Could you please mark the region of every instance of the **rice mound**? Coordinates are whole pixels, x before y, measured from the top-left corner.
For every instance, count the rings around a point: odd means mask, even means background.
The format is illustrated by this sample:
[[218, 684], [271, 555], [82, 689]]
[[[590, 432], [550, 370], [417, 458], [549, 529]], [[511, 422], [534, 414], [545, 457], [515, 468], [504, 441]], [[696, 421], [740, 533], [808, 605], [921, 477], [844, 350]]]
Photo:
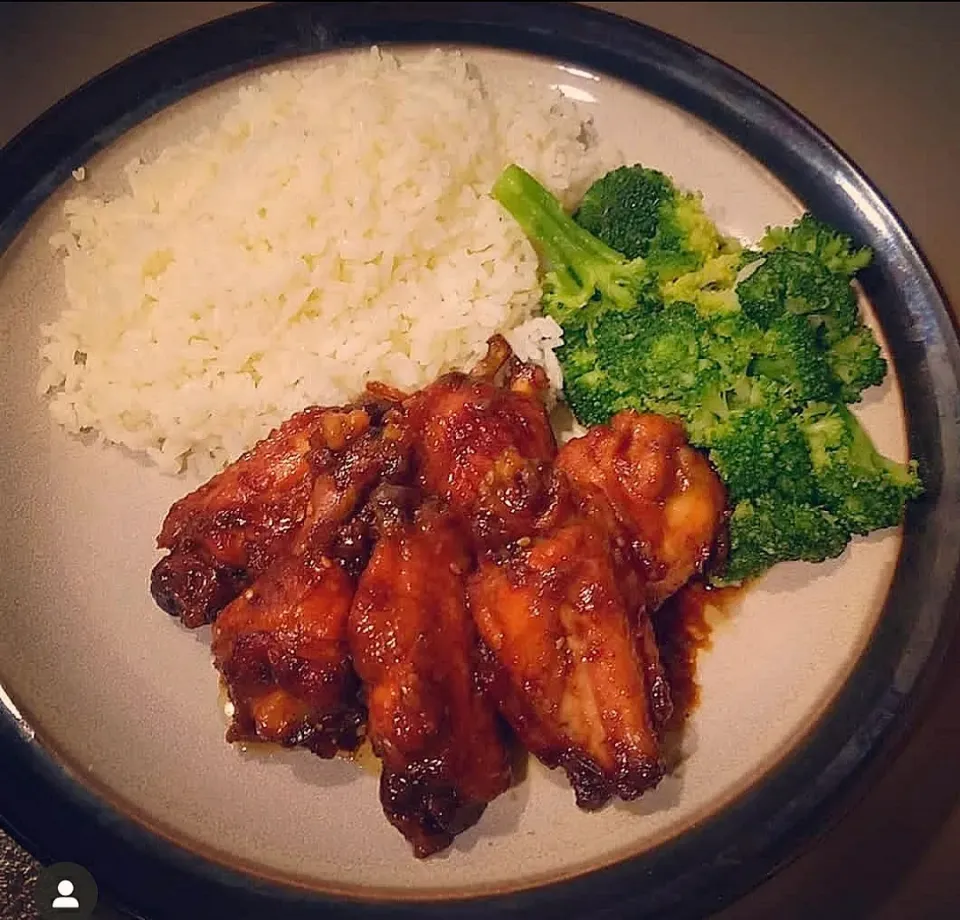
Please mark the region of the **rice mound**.
[[145, 452], [163, 471], [208, 474], [236, 457], [292, 413], [310, 404], [335, 404], [353, 400], [373, 378], [404, 389], [418, 387], [451, 368], [470, 366], [494, 332], [504, 332], [522, 358], [542, 360], [558, 388], [561, 374], [551, 349], [561, 342], [559, 326], [538, 314], [537, 254], [488, 192], [503, 166], [517, 161], [570, 204], [601, 171], [601, 155], [579, 110], [559, 95], [545, 102], [542, 87], [498, 85], [457, 53], [435, 51], [402, 61], [377, 49], [311, 68], [270, 72], [241, 88], [238, 100], [216, 126], [187, 142], [166, 149], [152, 162], [133, 161], [126, 169], [130, 192], [110, 200], [72, 198], [64, 207], [68, 228], [50, 241], [62, 252], [69, 308], [42, 332], [40, 393], [47, 394], [53, 418], [72, 432], [93, 431], [102, 440]]

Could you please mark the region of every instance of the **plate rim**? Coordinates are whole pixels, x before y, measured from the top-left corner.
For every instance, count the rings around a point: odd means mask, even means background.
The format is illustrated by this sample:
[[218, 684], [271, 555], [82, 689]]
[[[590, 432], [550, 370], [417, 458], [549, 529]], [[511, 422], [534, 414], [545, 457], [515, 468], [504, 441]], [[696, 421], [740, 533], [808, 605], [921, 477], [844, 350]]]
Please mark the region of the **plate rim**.
[[[443, 897], [393, 903], [346, 899], [267, 882], [211, 861], [156, 835], [111, 807], [46, 750], [5, 706], [0, 711], [0, 823], [43, 861], [83, 861], [122, 906], [156, 917], [229, 908], [241, 918], [284, 907], [284, 916], [354, 915], [361, 906], [369, 916], [484, 916], [493, 911], [545, 915], [588, 907], [595, 916], [603, 906], [597, 892], [604, 891], [610, 916], [629, 911], [630, 917], [688, 915], [699, 905], [715, 910], [766, 877], [836, 815], [836, 806], [906, 730], [917, 699], [935, 678], [960, 612], [960, 527], [948, 515], [960, 499], [960, 429], [957, 425], [960, 361], [956, 324], [938, 284], [906, 226], [853, 162], [792, 107], [740, 72], [677, 38], [616, 15], [568, 3], [336, 3], [273, 3], [209, 22], [130, 57], [72, 93], [23, 130], [0, 153], [0, 172], [14, 178], [0, 189], [0, 254], [38, 207], [83, 161], [135, 125], [194, 91], [250, 69], [305, 55], [381, 43], [495, 47], [577, 63], [643, 89], [702, 119], [766, 166], [811, 209], [874, 246], [878, 258], [863, 278], [900, 374], [911, 452], [925, 461], [924, 475], [938, 484], [938, 495], [909, 509], [900, 557], [883, 611], [862, 655], [827, 710], [788, 756], [725, 809], [653, 851], [544, 887], [461, 900]], [[824, 769], [805, 789], [803, 779], [816, 762]], [[829, 175], [844, 189], [840, 195], [823, 187]], [[941, 599], [938, 604], [918, 591], [921, 586]], [[688, 858], [698, 847], [712, 858]], [[793, 789], [782, 808], [777, 793]], [[921, 569], [926, 560], [938, 579]], [[649, 886], [637, 893], [640, 876]]]

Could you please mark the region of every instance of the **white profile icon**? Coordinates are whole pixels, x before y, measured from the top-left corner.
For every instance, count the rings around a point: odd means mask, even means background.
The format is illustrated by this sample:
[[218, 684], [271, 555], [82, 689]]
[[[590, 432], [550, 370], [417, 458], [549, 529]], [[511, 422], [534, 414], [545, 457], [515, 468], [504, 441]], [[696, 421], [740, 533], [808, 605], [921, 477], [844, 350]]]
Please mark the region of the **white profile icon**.
[[74, 891], [74, 884], [68, 879], [63, 879], [58, 884], [57, 889], [59, 896], [52, 902], [52, 909], [66, 909], [68, 910], [79, 909], [80, 905], [78, 900], [72, 896]]

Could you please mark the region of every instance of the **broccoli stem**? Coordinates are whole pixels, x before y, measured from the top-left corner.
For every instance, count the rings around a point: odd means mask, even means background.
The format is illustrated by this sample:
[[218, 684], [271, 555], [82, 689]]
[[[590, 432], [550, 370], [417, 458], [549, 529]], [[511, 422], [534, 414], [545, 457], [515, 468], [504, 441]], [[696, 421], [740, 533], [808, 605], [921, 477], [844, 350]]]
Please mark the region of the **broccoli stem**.
[[558, 200], [531, 175], [519, 166], [510, 164], [499, 176], [492, 189], [493, 196], [513, 217], [529, 239], [541, 249], [542, 256], [552, 270], [573, 272], [575, 281], [579, 284], [585, 283], [597, 263], [623, 265], [628, 260], [582, 228], [564, 211]]

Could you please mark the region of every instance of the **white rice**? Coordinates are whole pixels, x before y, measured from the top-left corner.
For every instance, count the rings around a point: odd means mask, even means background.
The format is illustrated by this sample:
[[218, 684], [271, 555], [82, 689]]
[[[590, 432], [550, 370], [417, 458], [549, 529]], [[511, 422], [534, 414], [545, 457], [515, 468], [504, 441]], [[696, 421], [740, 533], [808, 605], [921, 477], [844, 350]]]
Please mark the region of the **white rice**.
[[575, 104], [558, 96], [545, 101], [542, 87], [494, 85], [458, 54], [435, 52], [402, 61], [375, 50], [304, 70], [273, 72], [240, 89], [238, 103], [208, 132], [164, 151], [154, 162], [128, 164], [129, 193], [108, 201], [75, 197], [64, 206], [69, 229], [50, 241], [63, 253], [69, 308], [43, 331], [41, 392], [47, 394], [54, 419], [72, 432], [93, 431], [102, 439], [147, 454], [163, 471], [208, 474], [231, 460], [292, 413], [309, 404], [338, 404], [356, 397], [371, 379], [406, 389], [418, 387], [450, 368], [470, 366], [494, 332], [504, 332], [521, 357], [543, 361], [558, 389], [561, 373], [551, 349], [561, 342], [559, 326], [535, 314], [539, 297], [536, 253], [488, 192], [503, 166], [517, 161], [568, 202], [602, 171], [601, 159]]

